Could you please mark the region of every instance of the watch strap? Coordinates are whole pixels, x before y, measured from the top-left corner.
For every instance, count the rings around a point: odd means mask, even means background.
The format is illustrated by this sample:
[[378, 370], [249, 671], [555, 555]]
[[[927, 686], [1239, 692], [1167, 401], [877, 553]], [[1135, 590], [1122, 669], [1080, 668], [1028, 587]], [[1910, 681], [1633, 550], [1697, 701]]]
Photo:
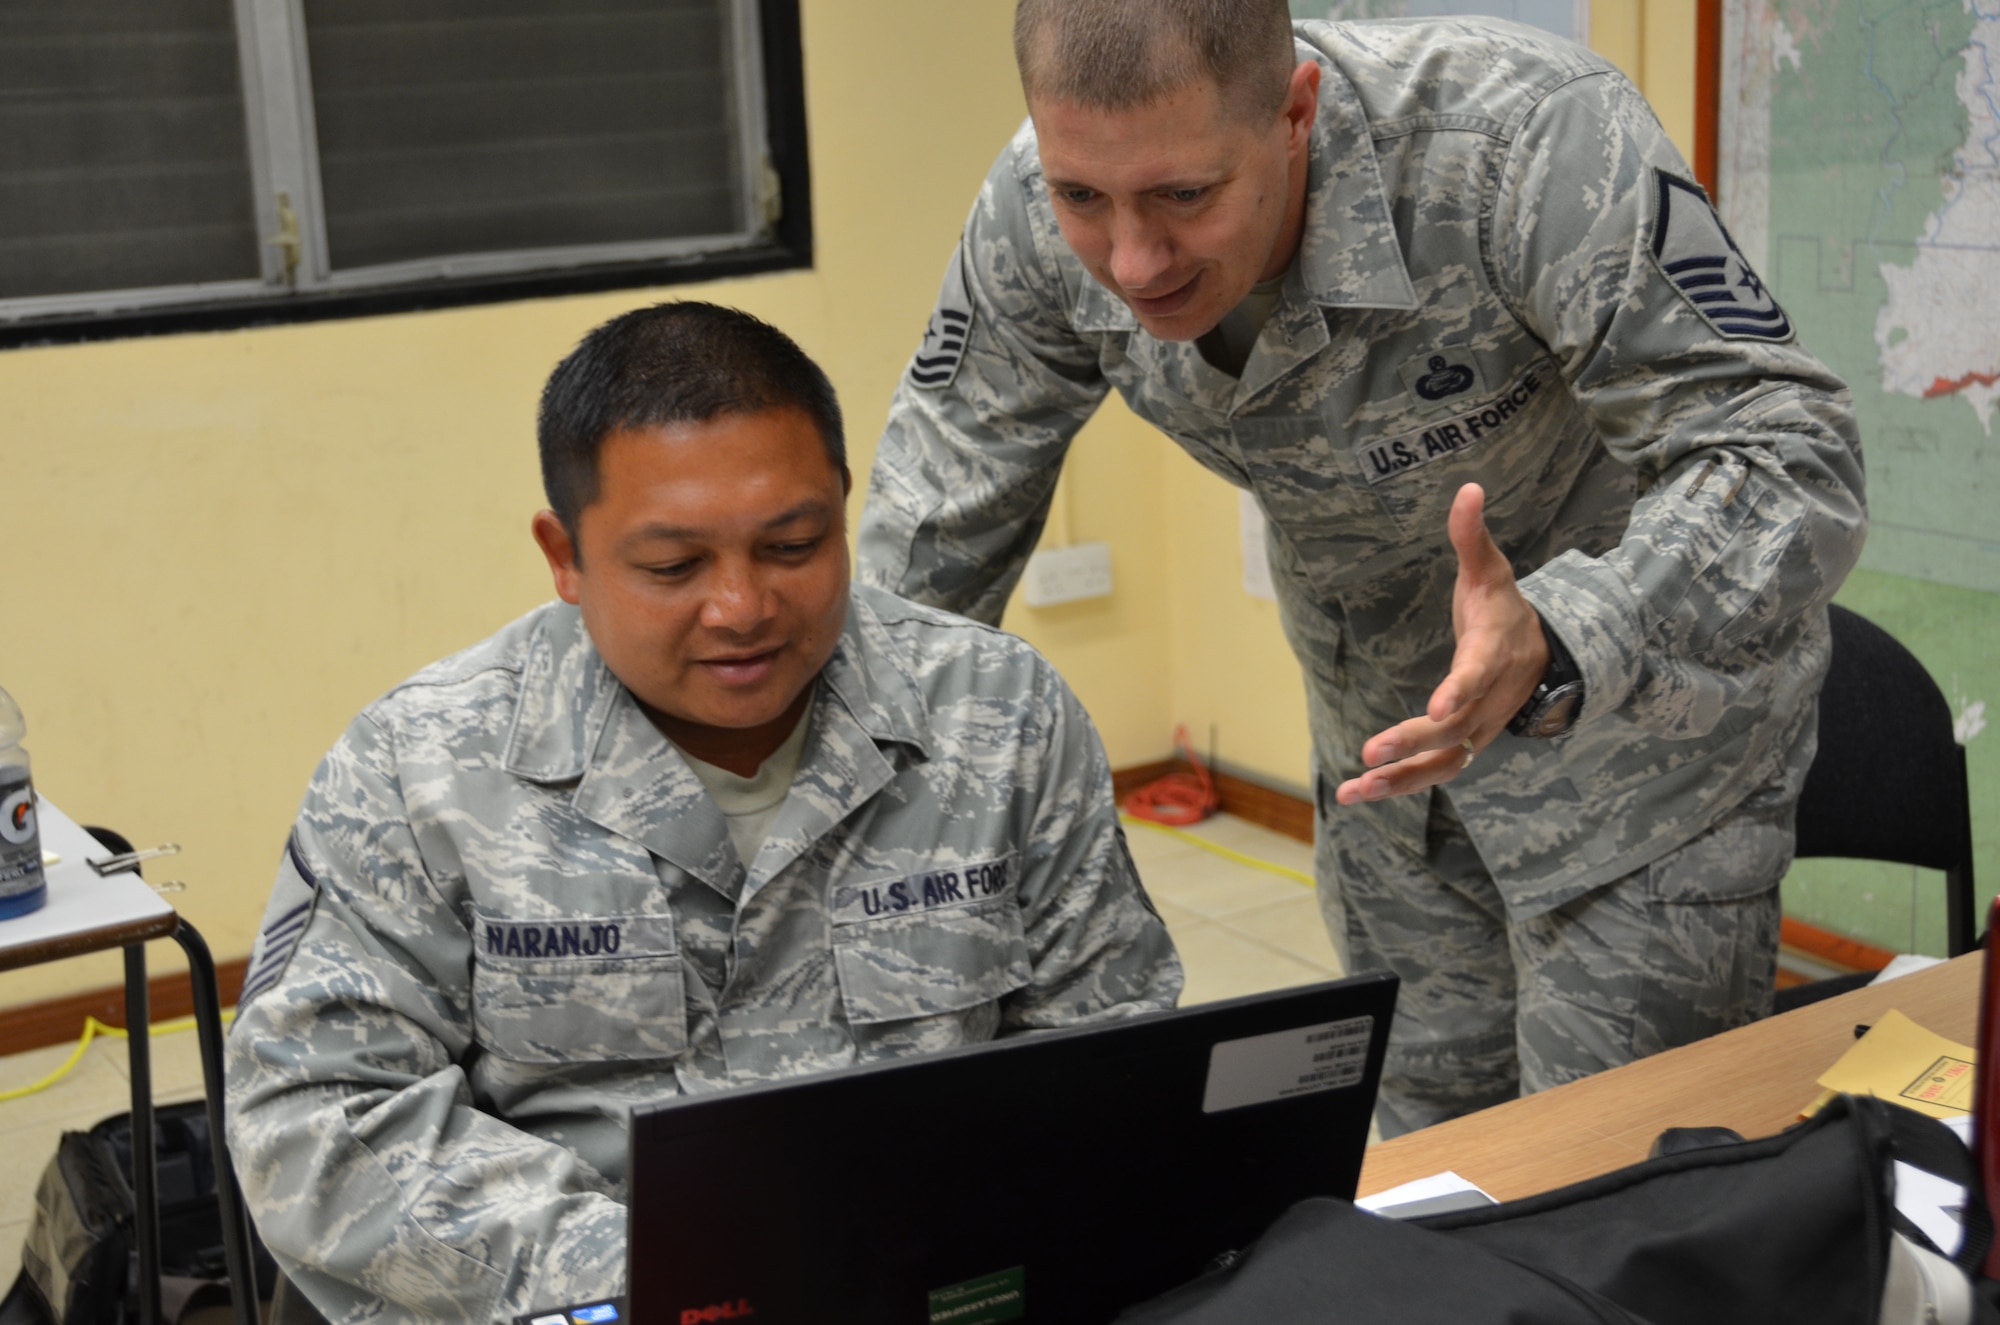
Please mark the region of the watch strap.
[[1582, 674], [1572, 655], [1560, 638], [1538, 614], [1538, 621], [1548, 650], [1549, 658], [1542, 677], [1524, 705], [1508, 723], [1507, 730], [1518, 736], [1547, 735], [1538, 731], [1559, 693], [1574, 697], [1573, 712], [1581, 709]]
[[1582, 680], [1582, 673], [1573, 656], [1561, 639], [1538, 614], [1538, 619], [1549, 653], [1549, 661], [1542, 680], [1542, 686], [1552, 690], [1561, 685]]

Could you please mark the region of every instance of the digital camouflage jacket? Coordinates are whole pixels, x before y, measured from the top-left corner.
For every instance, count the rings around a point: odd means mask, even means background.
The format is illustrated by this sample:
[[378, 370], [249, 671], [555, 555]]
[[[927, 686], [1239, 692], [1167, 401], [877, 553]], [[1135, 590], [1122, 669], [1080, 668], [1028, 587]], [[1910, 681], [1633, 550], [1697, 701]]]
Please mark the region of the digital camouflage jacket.
[[1489, 526], [1531, 601], [1581, 665], [1588, 697], [1576, 727], [1553, 742], [1500, 737], [1447, 791], [1512, 911], [1534, 915], [1658, 858], [1813, 751], [1815, 699], [1830, 648], [1824, 606], [1857, 557], [1865, 529], [1860, 450], [1848, 391], [1810, 352], [1732, 242], [1639, 93], [1607, 63], [1572, 44], [1508, 23], [1469, 20], [1297, 25], [1300, 56], [1322, 66], [1303, 244], [1240, 380], [1211, 368], [1194, 344], [1157, 341], [1066, 247], [1045, 189], [1031, 123], [1000, 154], [971, 212], [924, 341], [898, 388], [876, 458], [860, 533], [860, 577], [910, 597], [995, 621], [1039, 535], [1066, 447], [1109, 390], [1222, 479], [1253, 492], [1269, 519], [1269, 552], [1292, 644], [1340, 708], [1315, 735], [1323, 815], [1379, 815], [1394, 838], [1422, 853], [1427, 796], [1344, 809], [1331, 804], [1331, 783], [1357, 775], [1366, 738], [1422, 710], [1451, 663], [1454, 555], [1446, 534], [1447, 509], [1465, 481], [1485, 486]]
[[315, 773], [284, 856], [228, 1044], [229, 1137], [259, 1230], [295, 1281], [333, 1322], [484, 1320], [622, 1291], [627, 1112], [638, 1103], [1171, 1006], [1182, 983], [1178, 960], [1138, 881], [1117, 821], [1104, 753], [1090, 721], [1046, 661], [1014, 637], [857, 587], [839, 646], [822, 673], [793, 789], [754, 861], [739, 861], [714, 800], [593, 649], [575, 608], [552, 603], [402, 684], [360, 714]]

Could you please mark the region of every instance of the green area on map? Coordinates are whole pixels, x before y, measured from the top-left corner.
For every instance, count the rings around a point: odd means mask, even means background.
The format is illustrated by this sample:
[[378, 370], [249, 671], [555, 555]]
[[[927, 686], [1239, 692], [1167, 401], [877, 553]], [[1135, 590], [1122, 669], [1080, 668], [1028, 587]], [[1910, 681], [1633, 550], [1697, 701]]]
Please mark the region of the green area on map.
[[[1742, 70], [1743, 81], [1768, 87], [1770, 185], [1765, 276], [1809, 347], [1845, 378], [1854, 392], [1866, 459], [1871, 530], [1862, 565], [1839, 599], [1890, 630], [1920, 656], [1947, 696], [1967, 745], [1983, 898], [1993, 895], [2000, 843], [1986, 826], [2000, 821], [2000, 748], [1982, 726], [1980, 704], [2000, 705], [2000, 524], [1991, 513], [2000, 488], [2000, 458], [1992, 439], [2000, 374], [2000, 336], [1988, 303], [2000, 266], [2000, 192], [1996, 189], [1995, 0], [1743, 0], [1737, 10], [1747, 28], [1767, 33], [1767, 68]], [[1903, 865], [1808, 860], [1795, 867], [1784, 886], [1786, 911], [1896, 950], [1943, 952], [1942, 876]]]
[[1882, 0], [1788, 0], [1775, 6], [1787, 40], [1777, 56], [1770, 98], [1769, 281], [1808, 346], [1846, 379], [1854, 391], [1867, 459], [1872, 528], [1864, 564], [1896, 574], [1986, 589], [2000, 589], [2000, 538], [1981, 479], [1991, 442], [1976, 407], [1947, 388], [1963, 371], [1940, 364], [1928, 397], [1884, 388], [1884, 352], [1907, 334], [1877, 326], [1892, 297], [1883, 267], [1910, 268], [1946, 200], [1945, 181], [1969, 135], [1969, 114], [1958, 87], [1975, 18], [1961, 0], [1914, 4]]

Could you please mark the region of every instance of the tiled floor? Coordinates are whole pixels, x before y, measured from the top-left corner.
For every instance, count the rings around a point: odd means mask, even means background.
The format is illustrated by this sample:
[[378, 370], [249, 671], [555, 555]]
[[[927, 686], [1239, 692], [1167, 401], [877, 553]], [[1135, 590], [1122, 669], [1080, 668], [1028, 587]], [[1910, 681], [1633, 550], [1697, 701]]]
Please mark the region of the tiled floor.
[[[1313, 890], [1300, 881], [1216, 855], [1195, 844], [1134, 824], [1127, 835], [1139, 872], [1181, 952], [1187, 975], [1183, 1005], [1332, 978], [1340, 974], [1339, 960], [1326, 935]], [[1311, 847], [1237, 818], [1222, 815], [1196, 828], [1193, 834], [1239, 853], [1310, 875]]]
[[[1301, 882], [1224, 858], [1191, 843], [1135, 825], [1127, 833], [1139, 872], [1179, 947], [1187, 974], [1184, 1005], [1332, 978], [1340, 973], [1338, 960], [1324, 932], [1312, 890]], [[129, 1078], [124, 1040], [100, 1036], [68, 1075], [44, 1092], [0, 1103], [0, 1294], [13, 1282], [37, 1184], [63, 1130], [79, 1130], [129, 1108]], [[1305, 844], [1224, 815], [1196, 828], [1196, 834], [1231, 850], [1309, 874], [1312, 854]], [[161, 1104], [201, 1097], [201, 1079], [194, 1033], [185, 1031], [155, 1037], [153, 1044], [154, 1095]], [[40, 1079], [62, 1063], [74, 1046], [58, 1046], [0, 1059], [0, 1093]]]

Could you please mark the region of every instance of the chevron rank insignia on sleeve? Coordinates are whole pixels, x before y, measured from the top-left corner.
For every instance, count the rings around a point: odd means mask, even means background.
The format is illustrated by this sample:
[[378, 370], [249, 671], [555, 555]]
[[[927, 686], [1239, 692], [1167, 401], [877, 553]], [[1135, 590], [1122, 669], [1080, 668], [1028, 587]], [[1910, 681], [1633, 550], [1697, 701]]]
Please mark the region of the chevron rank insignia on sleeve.
[[295, 831], [287, 840], [285, 856], [237, 1000], [240, 1007], [248, 1004], [256, 996], [277, 983], [310, 922], [318, 892], [318, 880], [302, 854]]
[[1794, 335], [1788, 318], [1732, 240], [1703, 192], [1694, 184], [1656, 168], [1657, 200], [1650, 251], [1660, 270], [1709, 326], [1724, 338], [1787, 341]]
[[953, 382], [964, 354], [973, 319], [973, 310], [964, 273], [963, 244], [954, 251], [943, 280], [936, 307], [927, 325], [923, 341], [913, 358], [909, 371], [910, 381], [920, 388], [939, 390]]

